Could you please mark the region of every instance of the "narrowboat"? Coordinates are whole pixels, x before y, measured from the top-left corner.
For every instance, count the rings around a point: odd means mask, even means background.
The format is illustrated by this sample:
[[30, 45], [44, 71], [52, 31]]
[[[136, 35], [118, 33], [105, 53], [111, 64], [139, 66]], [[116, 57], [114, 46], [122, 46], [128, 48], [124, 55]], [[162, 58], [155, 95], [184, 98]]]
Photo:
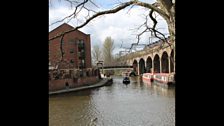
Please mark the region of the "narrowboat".
[[151, 73], [144, 73], [142, 76], [143, 83], [144, 82], [150, 84], [153, 82], [153, 74]]
[[162, 73], [154, 73], [153, 76], [153, 82], [158, 85], [164, 87], [169, 88], [170, 87], [174, 87], [175, 85], [175, 83], [174, 74]]

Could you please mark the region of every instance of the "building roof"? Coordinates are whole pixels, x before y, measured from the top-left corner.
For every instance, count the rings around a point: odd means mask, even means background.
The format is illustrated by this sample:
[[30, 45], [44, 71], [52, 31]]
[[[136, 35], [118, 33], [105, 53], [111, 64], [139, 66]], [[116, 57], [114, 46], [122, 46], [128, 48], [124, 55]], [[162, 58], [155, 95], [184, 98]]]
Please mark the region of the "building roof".
[[[74, 27], [66, 23], [63, 23], [63, 24], [50, 31], [49, 34], [53, 34], [53, 37], [55, 33], [54, 32], [59, 29], [63, 27], [66, 27], [66, 30], [63, 31], [65, 31], [69, 30], [74, 29]], [[89, 35], [90, 34], [85, 34], [85, 33], [79, 30], [76, 30], [76, 32], [79, 32], [85, 35]]]

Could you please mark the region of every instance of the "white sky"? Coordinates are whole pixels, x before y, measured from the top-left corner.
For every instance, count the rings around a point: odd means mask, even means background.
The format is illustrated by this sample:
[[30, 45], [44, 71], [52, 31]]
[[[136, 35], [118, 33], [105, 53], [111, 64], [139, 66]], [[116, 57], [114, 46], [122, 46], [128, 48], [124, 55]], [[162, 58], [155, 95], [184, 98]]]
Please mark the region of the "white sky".
[[[111, 36], [115, 43], [115, 47], [114, 54], [119, 53], [119, 51], [124, 50], [126, 50], [120, 48], [122, 42], [123, 40], [123, 47], [130, 47], [132, 43], [136, 43], [137, 41], [136, 34], [140, 33], [142, 31], [138, 31], [135, 29], [145, 22], [145, 16], [143, 16], [148, 14], [148, 12], [145, 8], [136, 6], [131, 9], [129, 13], [127, 13], [130, 7], [129, 7], [114, 14], [111, 14], [98, 17], [91, 21], [85, 26], [79, 30], [87, 34], [91, 34], [91, 45], [93, 48], [93, 45], [97, 44], [102, 45], [104, 41], [107, 36]], [[60, 20], [74, 12], [74, 8], [71, 8], [69, 4], [68, 3], [57, 0], [51, 0], [50, 6], [49, 9], [49, 25], [56, 21]], [[115, 0], [95, 0], [95, 3], [101, 8], [97, 8], [91, 5], [87, 6], [96, 10], [106, 10], [110, 8], [115, 6], [118, 2]], [[168, 33], [167, 26], [164, 20], [160, 17], [157, 18], [158, 21], [157, 28], [159, 28], [159, 31], [165, 34], [167, 34]], [[142, 36], [139, 44], [148, 44], [149, 42], [150, 33], [147, 33]], [[52, 25], [53, 26], [49, 26], [49, 31], [50, 31], [62, 24], [63, 22]], [[78, 26], [77, 21], [73, 20], [71, 20], [68, 24], [72, 25], [74, 27]], [[86, 13], [85, 11], [81, 11], [79, 16], [82, 19], [83, 15], [87, 14]], [[152, 24], [152, 21], [150, 21], [150, 24]], [[150, 1], [152, 0], [147, 0]]]

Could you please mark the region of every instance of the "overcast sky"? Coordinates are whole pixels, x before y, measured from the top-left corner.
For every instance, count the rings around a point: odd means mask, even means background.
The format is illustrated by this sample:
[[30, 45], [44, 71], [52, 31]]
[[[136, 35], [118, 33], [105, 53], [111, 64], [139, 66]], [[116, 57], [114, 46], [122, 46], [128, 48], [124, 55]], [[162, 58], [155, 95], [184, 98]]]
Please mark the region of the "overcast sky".
[[[145, 22], [145, 15], [149, 14], [146, 8], [135, 6], [128, 12], [128, 10], [131, 8], [129, 7], [114, 14], [111, 14], [98, 17], [91, 21], [85, 26], [79, 30], [87, 34], [91, 34], [91, 48], [94, 45], [98, 44], [102, 46], [102, 45], [104, 41], [107, 36], [111, 36], [115, 43], [115, 47], [114, 54], [115, 54], [122, 50], [126, 50], [120, 48], [122, 42], [123, 40], [123, 47], [130, 47], [132, 43], [136, 43], [137, 41], [136, 34], [140, 33], [143, 29], [137, 30], [135, 29]], [[63, 2], [63, 0], [51, 0], [49, 5], [49, 32], [63, 23], [68, 21], [66, 20], [63, 22], [54, 24], [50, 26], [53, 22], [60, 20], [74, 12], [74, 8], [72, 8], [68, 2]], [[88, 4], [87, 7], [93, 9], [97, 11], [105, 10], [109, 9], [118, 5], [118, 1], [116, 0], [92, 0], [100, 7], [98, 8], [91, 4]], [[167, 26], [165, 22], [162, 18], [158, 16], [157, 18], [158, 22], [157, 28], [159, 28], [158, 30], [167, 35], [168, 35], [168, 33]], [[74, 27], [81, 24], [84, 20], [83, 16], [87, 15], [87, 11], [81, 11], [78, 16], [80, 20], [77, 23], [77, 20], [71, 20], [68, 24], [72, 25]], [[142, 36], [141, 37], [139, 45], [140, 44], [148, 44], [149, 42], [150, 33], [147, 33]], [[146, 1], [153, 1], [148, 3], [153, 3], [154, 0], [143, 0]], [[152, 21], [150, 20], [149, 24], [152, 24]]]

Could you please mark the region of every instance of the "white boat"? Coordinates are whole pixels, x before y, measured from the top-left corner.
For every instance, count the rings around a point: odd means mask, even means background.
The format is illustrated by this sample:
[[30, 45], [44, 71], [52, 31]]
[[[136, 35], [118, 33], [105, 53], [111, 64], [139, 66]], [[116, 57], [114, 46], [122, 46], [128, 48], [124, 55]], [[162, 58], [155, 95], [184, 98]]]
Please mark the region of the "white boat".
[[153, 74], [151, 73], [144, 73], [142, 76], [142, 78], [143, 82], [151, 84], [153, 81]]
[[164, 87], [168, 87], [166, 88], [171, 87], [175, 86], [174, 74], [164, 73], [157, 73], [153, 75], [153, 82], [158, 85]]
[[157, 85], [164, 87], [171, 87], [175, 85], [174, 74], [164, 73], [153, 73], [155, 74], [151, 73], [144, 73], [142, 77], [143, 82], [149, 83], [153, 83], [152, 82], [156, 84]]

